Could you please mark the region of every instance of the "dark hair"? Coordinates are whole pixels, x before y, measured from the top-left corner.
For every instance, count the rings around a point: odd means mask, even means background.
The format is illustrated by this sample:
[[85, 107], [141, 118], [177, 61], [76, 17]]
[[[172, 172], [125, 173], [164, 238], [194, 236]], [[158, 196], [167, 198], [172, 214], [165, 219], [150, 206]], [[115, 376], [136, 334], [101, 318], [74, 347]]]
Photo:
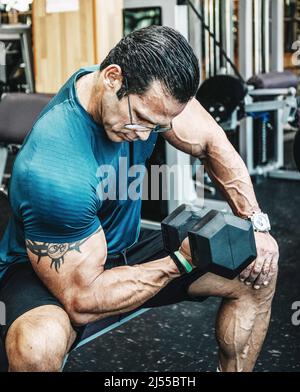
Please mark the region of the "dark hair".
[[161, 81], [167, 93], [171, 94], [179, 103], [186, 103], [196, 94], [199, 86], [199, 78], [200, 74], [198, 61], [191, 47], [185, 38], [178, 32], [170, 27], [160, 26], [151, 26], [137, 30], [126, 36], [112, 49], [100, 66], [100, 72], [113, 63], [121, 67], [123, 75], [123, 85], [117, 93], [119, 100], [128, 93], [135, 93], [142, 94], [148, 89], [153, 81]]

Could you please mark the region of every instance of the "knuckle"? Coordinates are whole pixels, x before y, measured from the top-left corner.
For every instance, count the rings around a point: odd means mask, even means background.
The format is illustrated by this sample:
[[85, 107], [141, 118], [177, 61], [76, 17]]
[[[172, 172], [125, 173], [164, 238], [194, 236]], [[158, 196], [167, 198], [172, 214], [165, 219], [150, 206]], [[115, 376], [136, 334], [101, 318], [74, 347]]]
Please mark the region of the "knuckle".
[[270, 265], [268, 265], [270, 264], [266, 265], [263, 267], [262, 274], [265, 276], [269, 273], [270, 269]]
[[246, 269], [242, 271], [241, 275], [245, 277], [249, 275], [249, 271], [250, 270]]
[[258, 277], [258, 281], [261, 282], [266, 282], [264, 281], [268, 280], [268, 275], [267, 274], [263, 274], [263, 273]]

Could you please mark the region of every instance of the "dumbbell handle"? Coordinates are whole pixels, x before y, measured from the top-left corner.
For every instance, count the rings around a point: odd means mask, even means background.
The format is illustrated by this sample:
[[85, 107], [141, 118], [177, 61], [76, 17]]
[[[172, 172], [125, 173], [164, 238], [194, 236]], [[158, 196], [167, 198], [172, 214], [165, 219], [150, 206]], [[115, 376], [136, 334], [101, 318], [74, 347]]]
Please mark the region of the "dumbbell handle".
[[185, 258], [179, 251], [175, 251], [174, 253], [170, 253], [170, 256], [176, 265], [181, 275], [188, 273], [190, 273], [193, 269], [193, 267]]

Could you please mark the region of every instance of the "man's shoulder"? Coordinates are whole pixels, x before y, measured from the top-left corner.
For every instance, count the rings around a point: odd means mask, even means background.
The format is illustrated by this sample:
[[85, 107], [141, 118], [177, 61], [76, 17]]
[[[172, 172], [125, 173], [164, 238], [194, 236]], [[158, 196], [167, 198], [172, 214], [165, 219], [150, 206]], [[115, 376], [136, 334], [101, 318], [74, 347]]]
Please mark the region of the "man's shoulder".
[[64, 101], [50, 108], [36, 121], [24, 143], [22, 150], [26, 151], [32, 150], [34, 154], [39, 153], [45, 155], [53, 153], [54, 151], [65, 150], [66, 153], [71, 151], [79, 153], [85, 146], [90, 145], [91, 134], [87, 130], [87, 124], [84, 123], [69, 101]]
[[34, 124], [33, 129], [47, 128], [54, 129], [52, 128], [58, 125], [61, 126], [68, 126], [72, 121], [75, 114], [71, 104], [69, 98], [67, 98], [61, 102], [57, 102], [52, 105], [51, 104], [42, 112], [40, 116]]
[[67, 128], [71, 126], [71, 128], [75, 121], [77, 126], [84, 121], [80, 113], [76, 99], [76, 94], [74, 90], [74, 81], [82, 74], [93, 72], [99, 69], [99, 65], [92, 65], [90, 66], [82, 67], [72, 74], [66, 82], [43, 110], [37, 119], [34, 125], [34, 129], [47, 128], [53, 129], [55, 126], [57, 130], [64, 127]]
[[67, 171], [71, 175], [77, 177], [78, 172], [83, 173], [87, 176], [91, 165], [87, 157], [92, 157], [90, 136], [76, 120], [67, 102], [64, 102], [58, 105], [54, 105], [52, 109], [48, 111], [36, 122], [24, 143], [16, 159], [13, 171], [13, 177], [19, 173], [26, 171], [31, 178], [38, 180], [41, 175], [48, 179], [55, 178], [59, 175], [64, 178]]

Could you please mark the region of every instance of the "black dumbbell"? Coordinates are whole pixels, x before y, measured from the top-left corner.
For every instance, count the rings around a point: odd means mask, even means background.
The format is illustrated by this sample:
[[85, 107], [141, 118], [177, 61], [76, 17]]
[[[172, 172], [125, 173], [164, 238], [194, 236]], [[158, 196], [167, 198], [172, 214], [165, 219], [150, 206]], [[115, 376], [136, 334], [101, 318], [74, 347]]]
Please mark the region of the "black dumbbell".
[[229, 279], [233, 279], [249, 265], [257, 257], [253, 228], [251, 222], [241, 218], [237, 217], [232, 214], [206, 208], [196, 209], [190, 206], [183, 204], [175, 210], [166, 218], [161, 223], [164, 246], [166, 250], [170, 253], [174, 252], [178, 250], [183, 240], [188, 236], [190, 244], [193, 264], [205, 273], [211, 272]]

